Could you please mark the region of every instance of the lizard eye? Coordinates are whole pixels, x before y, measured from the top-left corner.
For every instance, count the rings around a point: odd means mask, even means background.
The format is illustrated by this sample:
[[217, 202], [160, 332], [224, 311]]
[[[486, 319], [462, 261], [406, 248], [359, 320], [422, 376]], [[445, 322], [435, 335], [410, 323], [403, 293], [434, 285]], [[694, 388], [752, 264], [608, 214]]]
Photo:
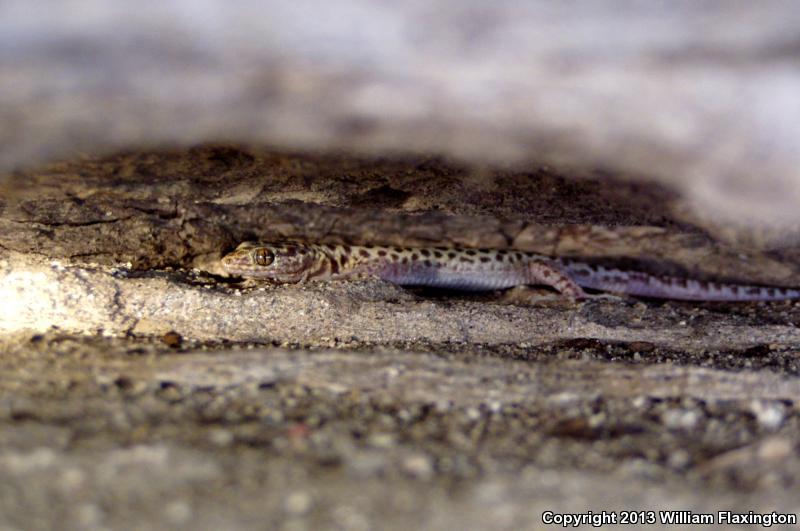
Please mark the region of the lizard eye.
[[254, 256], [256, 264], [260, 266], [267, 266], [271, 264], [274, 260], [274, 254], [266, 248], [259, 248], [254, 251]]

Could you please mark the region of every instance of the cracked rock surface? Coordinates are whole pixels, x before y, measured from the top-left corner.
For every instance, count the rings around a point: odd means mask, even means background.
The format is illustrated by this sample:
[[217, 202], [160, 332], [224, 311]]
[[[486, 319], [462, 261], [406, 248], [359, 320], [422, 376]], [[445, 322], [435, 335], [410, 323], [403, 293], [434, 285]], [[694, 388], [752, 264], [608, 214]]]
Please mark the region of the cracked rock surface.
[[286, 529], [519, 529], [540, 527], [542, 511], [658, 510], [794, 512], [800, 476], [800, 415], [796, 398], [800, 392], [800, 307], [795, 303], [687, 303], [616, 298], [594, 299], [576, 305], [524, 306], [506, 304], [493, 294], [471, 295], [404, 289], [374, 280], [286, 286], [257, 285], [221, 275], [217, 259], [244, 239], [292, 238], [330, 242], [515, 248], [640, 268], [650, 272], [779, 285], [800, 285], [797, 249], [760, 249], [720, 242], [676, 213], [672, 192], [589, 175], [575, 182], [553, 167], [517, 171], [471, 167], [434, 157], [367, 158], [214, 145], [82, 157], [12, 174], [0, 214], [0, 527], [15, 529], [87, 528]]
[[[477, 163], [565, 165], [577, 171], [599, 168], [642, 184], [658, 182], [686, 198], [684, 217], [732, 243], [746, 235], [758, 246], [800, 241], [800, 149], [800, 70], [797, 63], [800, 6], [792, 0], [675, 2], [668, 3], [610, 0], [477, 2], [458, 0], [388, 3], [380, 0], [212, 1], [189, 4], [175, 0], [132, 5], [83, 0], [32, 5], [28, 0], [6, 0], [0, 4], [0, 113], [6, 126], [0, 130], [0, 169], [7, 171], [85, 154], [220, 141], [289, 146], [310, 150], [346, 150], [376, 157], [389, 153], [438, 153]], [[169, 205], [152, 205], [162, 213]]]

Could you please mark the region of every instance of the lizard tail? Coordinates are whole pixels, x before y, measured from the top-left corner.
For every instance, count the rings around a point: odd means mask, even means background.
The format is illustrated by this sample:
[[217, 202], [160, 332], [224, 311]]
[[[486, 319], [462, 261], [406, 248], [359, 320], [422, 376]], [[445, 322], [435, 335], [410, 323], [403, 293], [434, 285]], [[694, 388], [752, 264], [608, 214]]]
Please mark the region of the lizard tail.
[[800, 289], [788, 288], [730, 284], [695, 280], [676, 277], [656, 276], [640, 272], [593, 266], [583, 263], [564, 260], [559, 263], [581, 287], [645, 297], [697, 301], [764, 301], [800, 299]]

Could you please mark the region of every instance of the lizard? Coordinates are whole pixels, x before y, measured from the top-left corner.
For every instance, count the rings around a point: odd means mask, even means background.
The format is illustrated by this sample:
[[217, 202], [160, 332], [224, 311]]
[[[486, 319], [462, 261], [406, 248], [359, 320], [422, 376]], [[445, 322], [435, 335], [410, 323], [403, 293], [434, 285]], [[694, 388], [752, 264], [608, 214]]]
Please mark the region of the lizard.
[[231, 275], [283, 284], [313, 281], [375, 277], [403, 286], [422, 286], [467, 291], [491, 291], [531, 285], [543, 285], [551, 287], [570, 300], [580, 300], [589, 297], [583, 288], [651, 298], [697, 301], [768, 301], [800, 298], [800, 289], [722, 283], [651, 274], [593, 265], [572, 259], [558, 258], [518, 250], [430, 247], [363, 246], [339, 244], [317, 244], [293, 242], [257, 243], [245, 242], [221, 259], [223, 269]]

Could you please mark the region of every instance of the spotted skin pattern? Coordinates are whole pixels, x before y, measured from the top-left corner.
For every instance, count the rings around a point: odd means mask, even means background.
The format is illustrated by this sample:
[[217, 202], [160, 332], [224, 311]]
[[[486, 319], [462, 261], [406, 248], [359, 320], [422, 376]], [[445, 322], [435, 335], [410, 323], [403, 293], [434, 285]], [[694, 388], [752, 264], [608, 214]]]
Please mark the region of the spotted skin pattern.
[[800, 290], [787, 288], [725, 284], [673, 277], [661, 277], [639, 272], [606, 268], [566, 259], [554, 259], [543, 255], [513, 250], [463, 249], [434, 247], [422, 248], [281, 242], [277, 243], [244, 243], [222, 259], [223, 270], [232, 275], [281, 283], [299, 283], [311, 281], [375, 277], [403, 286], [422, 286], [469, 291], [489, 291], [528, 285], [542, 285], [552, 287], [563, 296], [572, 300], [587, 298], [584, 288], [655, 298], [703, 301], [762, 301], [800, 298]]

